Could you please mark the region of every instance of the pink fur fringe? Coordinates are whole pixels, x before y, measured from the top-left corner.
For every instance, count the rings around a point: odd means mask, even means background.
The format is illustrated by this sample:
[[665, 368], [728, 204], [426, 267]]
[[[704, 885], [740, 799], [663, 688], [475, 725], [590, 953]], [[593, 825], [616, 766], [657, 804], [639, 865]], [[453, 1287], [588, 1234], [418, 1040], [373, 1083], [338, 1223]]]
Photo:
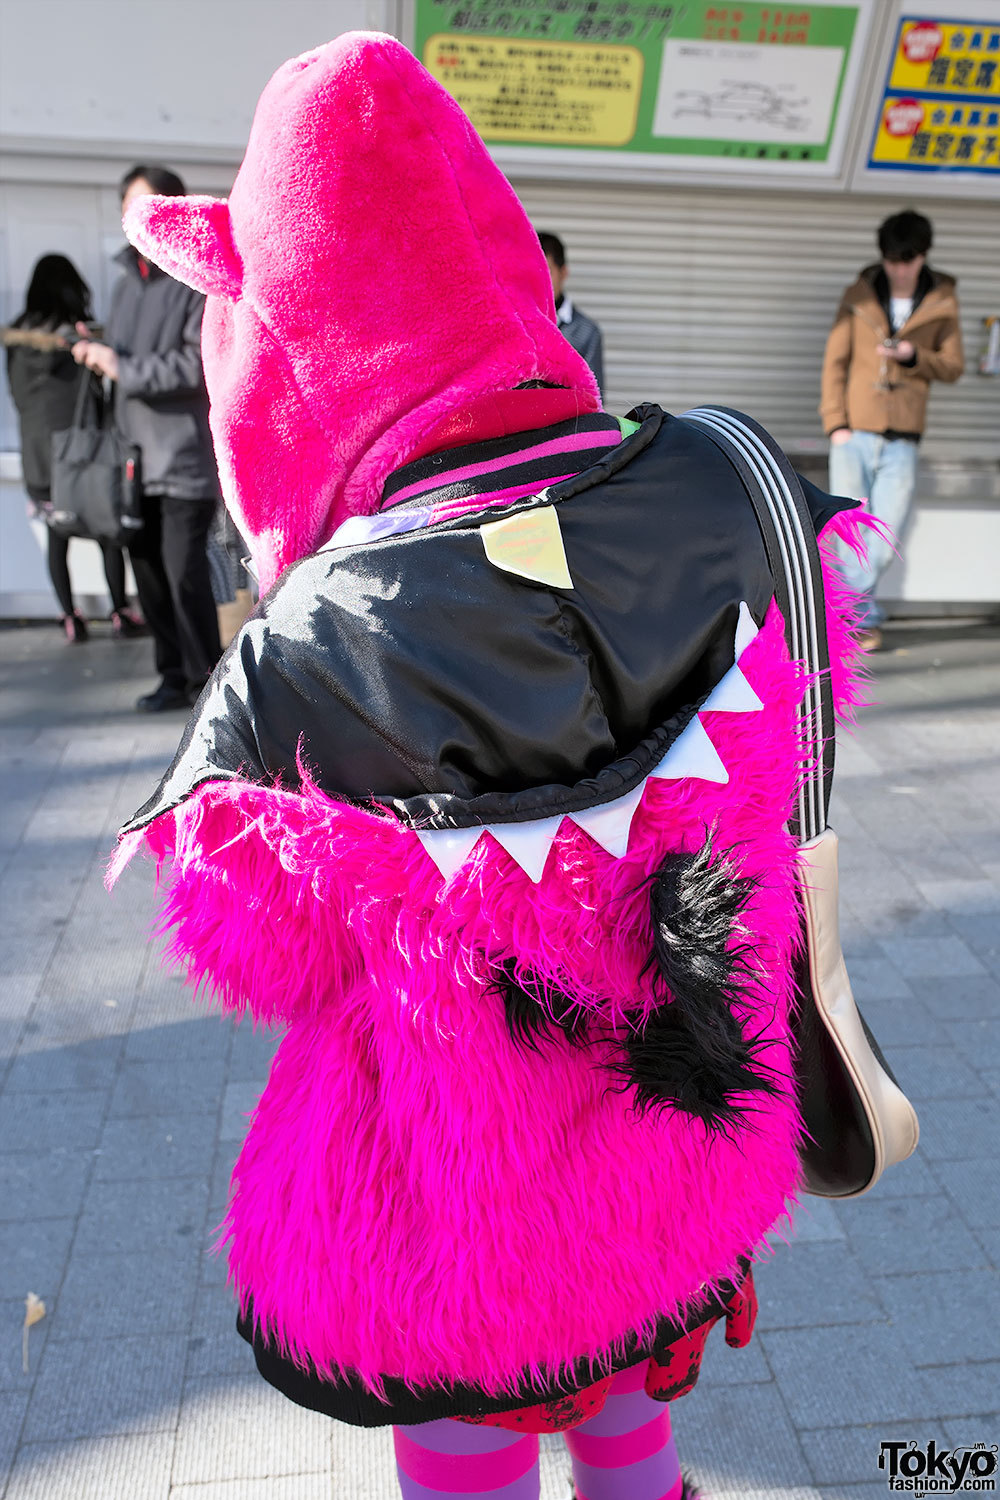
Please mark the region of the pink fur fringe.
[[[791, 960], [799, 932], [794, 849], [784, 825], [800, 770], [793, 715], [804, 677], [786, 655], [779, 613], [774, 607], [740, 663], [765, 706], [760, 713], [707, 715], [707, 727], [730, 773], [729, 784], [652, 781], [636, 816], [627, 856], [615, 861], [581, 831], [565, 824], [536, 886], [488, 835], [447, 886], [415, 836], [387, 816], [338, 803], [307, 781], [301, 791], [214, 782], [121, 848], [113, 876], [144, 840], [170, 878], [163, 921], [193, 982], [212, 986], [223, 1008], [287, 1028], [238, 1162], [224, 1228], [232, 1279], [260, 1325], [290, 1356], [325, 1373], [354, 1370], [377, 1392], [383, 1374], [420, 1386], [459, 1379], [502, 1393], [523, 1375], [589, 1357], [597, 1374], [628, 1334], [682, 1309], [729, 1275], [782, 1216], [797, 1187], [800, 1121], [793, 1095], [788, 1030]], [[741, 1018], [783, 1086], [778, 1099], [755, 1097], [746, 1124], [729, 1139], [670, 1109], [638, 1118], [610, 1081], [599, 1052], [554, 1041], [535, 1056], [511, 1046], [500, 1000], [488, 991], [494, 963], [506, 956], [615, 1023], [650, 992], [636, 981], [650, 944], [647, 876], [667, 851], [701, 846], [707, 827], [759, 884], [744, 918], [758, 973]], [[823, 538], [834, 693], [842, 717], [859, 702], [851, 602], [829, 562], [829, 538]], [[827, 530], [856, 541], [867, 518], [851, 516]]]

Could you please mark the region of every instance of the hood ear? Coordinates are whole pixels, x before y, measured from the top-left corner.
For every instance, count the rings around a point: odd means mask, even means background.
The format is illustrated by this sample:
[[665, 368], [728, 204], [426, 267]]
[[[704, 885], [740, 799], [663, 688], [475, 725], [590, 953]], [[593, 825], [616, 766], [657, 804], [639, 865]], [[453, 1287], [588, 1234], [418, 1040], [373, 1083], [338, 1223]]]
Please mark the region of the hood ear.
[[242, 290], [243, 267], [233, 241], [229, 208], [226, 200], [199, 196], [170, 196], [148, 195], [134, 199], [122, 221], [126, 236], [137, 250], [171, 276], [200, 292], [234, 301], [239, 300]]

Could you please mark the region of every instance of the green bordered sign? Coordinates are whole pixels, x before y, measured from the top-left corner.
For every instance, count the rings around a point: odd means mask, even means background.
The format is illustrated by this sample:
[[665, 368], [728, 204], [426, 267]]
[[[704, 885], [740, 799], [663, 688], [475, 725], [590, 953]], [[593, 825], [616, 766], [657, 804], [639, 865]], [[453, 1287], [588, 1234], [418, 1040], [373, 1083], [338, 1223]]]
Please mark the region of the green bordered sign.
[[453, 94], [490, 145], [625, 154], [686, 166], [738, 167], [751, 163], [777, 171], [838, 170], [845, 112], [871, 2], [808, 5], [710, 4], [702, 0], [544, 0], [523, 4], [487, 0], [415, 0], [415, 50], [430, 72]]

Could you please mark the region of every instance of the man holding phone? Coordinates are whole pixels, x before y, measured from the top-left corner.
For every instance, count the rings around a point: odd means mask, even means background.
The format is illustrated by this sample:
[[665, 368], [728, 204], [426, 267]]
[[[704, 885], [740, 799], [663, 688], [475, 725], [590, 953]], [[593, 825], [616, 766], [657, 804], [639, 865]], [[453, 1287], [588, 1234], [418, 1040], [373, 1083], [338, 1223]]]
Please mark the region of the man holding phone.
[[[899, 537], [915, 491], [919, 442], [925, 426], [927, 397], [931, 380], [956, 381], [964, 368], [955, 279], [928, 267], [927, 258], [932, 242], [932, 225], [925, 216], [908, 209], [885, 220], [877, 233], [881, 260], [865, 268], [843, 295], [825, 348], [820, 413], [830, 441], [829, 482], [832, 493], [868, 500], [868, 510]], [[893, 555], [889, 544], [872, 534], [864, 562], [845, 551], [842, 555], [843, 572], [863, 598], [864, 648], [877, 649], [882, 639], [878, 628], [884, 616], [874, 597], [878, 580]]]

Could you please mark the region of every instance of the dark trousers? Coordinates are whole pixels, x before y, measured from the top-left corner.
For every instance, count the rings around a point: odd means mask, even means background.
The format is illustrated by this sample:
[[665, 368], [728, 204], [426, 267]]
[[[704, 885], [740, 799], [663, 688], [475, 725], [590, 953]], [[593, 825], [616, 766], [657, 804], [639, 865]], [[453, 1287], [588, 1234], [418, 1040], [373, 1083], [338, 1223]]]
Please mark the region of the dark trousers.
[[140, 536], [129, 548], [140, 604], [154, 642], [155, 667], [166, 684], [177, 689], [201, 689], [222, 654], [205, 542], [217, 508], [214, 498], [191, 500], [143, 495], [143, 526]]
[[[71, 615], [74, 611], [68, 560], [69, 538], [59, 535], [50, 529], [48, 533], [48, 568], [54, 591], [64, 615]], [[101, 541], [100, 545], [103, 557], [105, 575], [113, 611], [120, 611], [127, 607], [124, 554], [120, 548], [109, 542]]]

